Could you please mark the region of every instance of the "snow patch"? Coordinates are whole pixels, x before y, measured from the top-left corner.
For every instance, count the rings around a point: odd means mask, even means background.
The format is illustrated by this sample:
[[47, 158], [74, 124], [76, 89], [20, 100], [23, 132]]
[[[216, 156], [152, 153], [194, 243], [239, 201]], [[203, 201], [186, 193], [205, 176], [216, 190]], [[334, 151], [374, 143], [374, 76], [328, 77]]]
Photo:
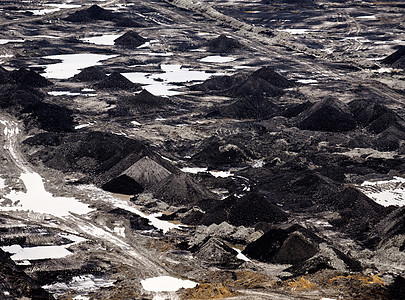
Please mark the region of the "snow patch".
[[231, 62], [236, 60], [236, 58], [230, 57], [221, 56], [217, 55], [212, 55], [214, 56], [208, 56], [201, 59], [198, 61], [209, 63], [226, 63]]
[[362, 192], [379, 204], [383, 206], [388, 206], [392, 205], [397, 206], [405, 206], [405, 178], [399, 177], [395, 177], [391, 180], [373, 181], [366, 181], [361, 184], [359, 188]]
[[154, 292], [174, 292], [182, 288], [194, 288], [198, 283], [188, 280], [184, 280], [173, 277], [167, 276], [161, 276], [159, 277], [150, 278], [143, 280], [141, 280], [141, 284], [143, 288], [147, 291]]

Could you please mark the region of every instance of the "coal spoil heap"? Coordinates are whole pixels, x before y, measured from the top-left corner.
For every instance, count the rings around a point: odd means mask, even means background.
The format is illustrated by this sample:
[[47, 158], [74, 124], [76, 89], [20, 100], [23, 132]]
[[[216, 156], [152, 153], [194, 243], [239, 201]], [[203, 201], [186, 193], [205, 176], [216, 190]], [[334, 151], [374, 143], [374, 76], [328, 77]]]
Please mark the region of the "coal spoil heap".
[[53, 83], [36, 72], [32, 70], [28, 70], [24, 68], [21, 68], [21, 69], [13, 71], [10, 74], [11, 78], [17, 83], [22, 85], [27, 86], [38, 88], [46, 87], [53, 84]]
[[10, 72], [8, 71], [4, 68], [0, 66], [0, 84], [7, 84], [14, 83], [14, 81], [11, 76]]
[[199, 217], [194, 215], [193, 224], [204, 224], [202, 225], [220, 224], [224, 221], [235, 226], [253, 226], [258, 223], [262, 222], [269, 223], [277, 223], [286, 221], [289, 217], [281, 209], [269, 201], [265, 196], [252, 192], [239, 198], [235, 196], [230, 196], [223, 200], [214, 202], [211, 203], [208, 208], [204, 207], [204, 203], [199, 204], [205, 212]]
[[393, 53], [388, 56], [381, 61], [382, 63], [393, 66], [400, 67], [404, 68], [405, 66], [405, 60], [404, 62], [405, 54], [405, 46], [398, 46], [398, 49]]
[[235, 49], [239, 49], [244, 47], [243, 46], [240, 42], [235, 39], [227, 37], [227, 36], [223, 34], [218, 37], [214, 39], [207, 42], [208, 51], [216, 53], [229, 53], [234, 52]]
[[123, 35], [114, 40], [114, 44], [120, 46], [122, 46], [128, 48], [136, 48], [147, 42], [147, 39], [146, 39], [142, 37], [137, 33], [131, 30], [127, 32]]
[[139, 93], [139, 94], [125, 98], [124, 103], [129, 106], [135, 108], [140, 112], [146, 110], [146, 111], [151, 109], [158, 108], [163, 108], [167, 107], [167, 105], [171, 104], [171, 101], [167, 98], [156, 96], [144, 89]]
[[230, 118], [243, 119], [259, 119], [273, 116], [280, 111], [279, 107], [269, 100], [261, 96], [255, 97], [249, 97], [240, 99], [228, 105], [223, 106], [208, 113], [206, 117], [217, 117], [217, 116]]
[[109, 211], [109, 214], [112, 214], [116, 216], [116, 218], [121, 218], [126, 221], [129, 221], [129, 226], [130, 224], [131, 229], [136, 230], [143, 230], [141, 231], [147, 230], [151, 230], [155, 229], [154, 226], [153, 226], [149, 224], [149, 220], [133, 213], [124, 209], [118, 208], [112, 209], [114, 210]]
[[274, 68], [268, 66], [264, 66], [251, 74], [250, 77], [256, 78], [260, 78], [268, 82], [274, 86], [280, 88], [284, 89], [285, 88], [290, 88], [295, 86], [295, 84], [293, 81], [289, 80], [275, 71]]
[[97, 20], [106, 21], [112, 21], [121, 17], [118, 14], [108, 10], [106, 10], [97, 5], [93, 5], [87, 9], [77, 11], [66, 18], [65, 19], [66, 21], [82, 23], [92, 22]]
[[303, 112], [297, 116], [297, 124], [298, 128], [305, 130], [319, 131], [340, 132], [350, 131], [355, 129], [357, 125], [356, 120], [354, 119], [350, 110], [344, 103], [336, 99], [331, 98], [327, 98], [312, 106], [311, 108]]
[[394, 127], [401, 131], [405, 131], [405, 121], [400, 116], [390, 109], [383, 105], [374, 101], [366, 100], [354, 100], [348, 104], [357, 122], [366, 128], [373, 133], [379, 134], [391, 127]]
[[92, 66], [90, 67], [84, 68], [81, 72], [75, 75], [72, 79], [75, 81], [83, 82], [100, 81], [104, 80], [107, 78], [107, 74], [101, 67], [97, 66]]
[[[94, 132], [84, 132], [66, 133], [60, 136], [58, 144], [48, 148], [52, 150], [40, 150], [30, 156], [31, 160], [36, 161], [41, 160], [46, 166], [67, 172], [75, 170], [90, 175], [91, 180], [95, 180], [94, 175], [103, 173], [118, 165], [125, 158], [130, 155], [137, 156], [137, 160], [146, 155], [151, 154], [147, 147], [141, 142], [118, 135], [96, 131]], [[24, 141], [25, 144], [40, 146], [44, 141], [44, 135], [40, 136], [34, 136], [29, 138]], [[103, 183], [108, 182], [106, 179]]]
[[[35, 280], [30, 277], [20, 269], [10, 257], [9, 254], [5, 253], [1, 248], [0, 250], [0, 284], [2, 291], [2, 295], [4, 291], [4, 295], [0, 298], [7, 300], [8, 299], [25, 299], [25, 298], [37, 300], [51, 300], [55, 299], [53, 296], [42, 288], [40, 286]], [[7, 296], [5, 292], [9, 292]]]
[[93, 85], [93, 87], [100, 89], [113, 90], [125, 90], [136, 91], [141, 89], [141, 85], [132, 82], [124, 76], [118, 72], [112, 72], [108, 77], [101, 81]]
[[155, 197], [169, 204], [176, 205], [184, 205], [188, 206], [202, 200], [211, 199], [216, 199], [217, 196], [195, 181], [192, 177], [185, 173], [181, 173], [179, 174], [172, 174], [163, 180], [158, 184], [151, 189]]
[[130, 177], [124, 174], [125, 175], [121, 175], [102, 185], [102, 189], [108, 191], [112, 193], [115, 193], [127, 195], [133, 195], [141, 193], [144, 189], [143, 188], [140, 184]]
[[193, 256], [204, 262], [218, 267], [231, 268], [235, 268], [239, 266], [243, 261], [237, 259], [236, 257], [238, 253], [224, 242], [220, 239], [215, 237], [210, 237], [200, 245], [199, 245], [193, 249]]
[[230, 76], [219, 76], [208, 79], [202, 83], [189, 87], [193, 90], [197, 90], [219, 95], [234, 97], [277, 97], [284, 94], [284, 89], [292, 87], [296, 84], [273, 70], [273, 68], [265, 66], [249, 74], [237, 74]]
[[25, 115], [24, 122], [28, 129], [36, 127], [49, 131], [59, 132], [68, 131], [72, 131], [74, 128], [74, 122], [71, 110], [55, 104], [44, 102], [44, 95], [36, 89], [25, 85], [5, 85], [0, 87], [0, 107], [17, 116], [18, 117]]
[[224, 167], [231, 167], [235, 165], [242, 165], [248, 160], [251, 155], [248, 151], [237, 145], [226, 143], [214, 137], [204, 140], [200, 147], [198, 152], [192, 156], [192, 161], [197, 165], [203, 165], [215, 168]]

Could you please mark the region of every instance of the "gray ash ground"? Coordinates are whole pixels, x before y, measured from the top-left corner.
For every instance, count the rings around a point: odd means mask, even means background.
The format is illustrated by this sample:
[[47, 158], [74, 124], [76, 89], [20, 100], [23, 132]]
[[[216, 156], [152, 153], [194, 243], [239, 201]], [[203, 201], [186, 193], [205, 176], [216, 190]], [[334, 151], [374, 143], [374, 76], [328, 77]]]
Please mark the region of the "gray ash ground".
[[[221, 298], [252, 299], [404, 299], [405, 263], [405, 162], [404, 5], [397, 1], [237, 1], [99, 1], [92, 3], [75, 0], [68, 3], [3, 1], [0, 5], [0, 120], [2, 168], [0, 174], [0, 299], [202, 299]], [[165, 291], [162, 281], [150, 289], [143, 280], [162, 276], [193, 281], [196, 287]], [[35, 193], [45, 199], [36, 207], [28, 206], [24, 195], [33, 195], [28, 177], [44, 179], [36, 182]], [[53, 203], [44, 204], [49, 197], [54, 201], [78, 200], [63, 213], [52, 213]], [[88, 209], [78, 212], [79, 203]]]

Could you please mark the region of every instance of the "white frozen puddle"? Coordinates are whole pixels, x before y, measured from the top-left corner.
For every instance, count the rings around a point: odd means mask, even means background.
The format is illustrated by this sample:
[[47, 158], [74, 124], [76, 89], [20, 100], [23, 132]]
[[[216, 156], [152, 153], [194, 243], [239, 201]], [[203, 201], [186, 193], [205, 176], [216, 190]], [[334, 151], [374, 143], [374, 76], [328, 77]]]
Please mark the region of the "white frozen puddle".
[[303, 28], [297, 28], [293, 29], [282, 29], [278, 31], [286, 32], [290, 34], [297, 35], [304, 34], [310, 31], [310, 30]]
[[297, 82], [305, 84], [314, 84], [318, 83], [318, 81], [313, 79], [300, 79], [296, 80]]
[[60, 79], [66, 79], [72, 77], [80, 72], [80, 69], [96, 65], [99, 65], [101, 61], [109, 59], [118, 56], [114, 55], [92, 54], [87, 53], [83, 54], [76, 54], [54, 55], [43, 57], [46, 59], [60, 60], [62, 62], [44, 65], [40, 65], [40, 67], [45, 67], [45, 73], [42, 75], [47, 78]]
[[141, 280], [141, 284], [143, 288], [147, 291], [154, 292], [174, 292], [182, 288], [193, 288], [197, 286], [197, 283], [189, 280], [184, 280], [168, 276], [162, 276], [158, 277], [150, 278], [143, 280]]
[[78, 96], [82, 94], [80, 93], [76, 93], [68, 91], [51, 91], [47, 93], [52, 96]]
[[1, 45], [9, 43], [22, 43], [26, 41], [23, 39], [12, 40], [8, 39], [0, 39], [0, 45]]
[[360, 19], [376, 20], [377, 18], [377, 17], [373, 15], [368, 15], [370, 16], [359, 16], [355, 18]]
[[214, 56], [208, 56], [201, 59], [199, 61], [207, 63], [226, 63], [231, 62], [236, 60], [236, 58], [230, 57], [221, 56], [217, 55], [212, 55]]
[[237, 248], [232, 247], [234, 248], [233, 249], [237, 252], [238, 252], [237, 256], [236, 256], [237, 258], [246, 262], [251, 262], [251, 260], [243, 254], [241, 250]]
[[106, 34], [108, 35], [104, 35], [91, 37], [80, 39], [85, 42], [98, 45], [110, 45], [110, 46], [114, 45], [114, 40], [121, 36], [121, 34]]
[[12, 201], [12, 205], [8, 206], [0, 206], [0, 210], [13, 211], [23, 210], [60, 217], [66, 216], [71, 213], [82, 214], [86, 214], [92, 211], [87, 205], [74, 198], [64, 197], [54, 197], [50, 192], [46, 191], [44, 185], [42, 177], [38, 174], [33, 172], [25, 171], [20, 175], [20, 179], [24, 184], [26, 188], [26, 192], [12, 190], [9, 194], [3, 197]]
[[203, 81], [207, 79], [213, 75], [213, 74], [202, 71], [194, 71], [176, 64], [171, 65], [169, 64], [163, 64], [159, 67], [161, 67], [162, 73], [157, 73], [153, 74], [149, 73], [139, 72], [122, 73], [122, 75], [129, 79], [131, 82], [147, 85], [144, 88], [154, 95], [161, 96], [169, 96], [181, 94], [181, 92], [173, 90], [179, 87], [171, 84], [171, 83], [175, 83], [197, 81], [195, 82]]
[[53, 8], [47, 8], [35, 10], [27, 10], [35, 15], [45, 15], [51, 13], [57, 12], [62, 9], [66, 9], [79, 8], [81, 7], [81, 5], [69, 4], [56, 4], [50, 3], [52, 4], [46, 4], [46, 6], [51, 7]]
[[234, 174], [229, 171], [218, 171], [214, 170], [212, 171], [208, 171], [208, 168], [194, 167], [185, 167], [181, 169], [182, 172], [195, 174], [200, 173], [209, 173], [215, 177], [220, 177], [224, 178], [233, 176]]
[[18, 244], [10, 246], [1, 247], [2, 251], [8, 252], [12, 254], [11, 259], [15, 261], [28, 261], [33, 260], [56, 259], [63, 258], [73, 253], [66, 248], [86, 240], [78, 236], [72, 235], [60, 235], [72, 241], [72, 243], [67, 244], [63, 245], [53, 246], [44, 246], [26, 247], [22, 247]]
[[383, 206], [388, 206], [392, 205], [397, 206], [405, 206], [405, 178], [399, 177], [395, 177], [391, 180], [373, 181], [366, 181], [361, 184], [359, 188], [362, 192], [379, 204]]

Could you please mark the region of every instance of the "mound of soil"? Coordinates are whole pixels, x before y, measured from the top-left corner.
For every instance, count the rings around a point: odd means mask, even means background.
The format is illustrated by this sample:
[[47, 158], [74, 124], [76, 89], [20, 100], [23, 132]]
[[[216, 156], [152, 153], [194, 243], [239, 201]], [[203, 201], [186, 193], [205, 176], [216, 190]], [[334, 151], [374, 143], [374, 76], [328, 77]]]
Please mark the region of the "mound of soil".
[[200, 84], [191, 87], [192, 90], [200, 90], [206, 92], [211, 92], [215, 94], [234, 97], [276, 97], [281, 95], [284, 93], [283, 89], [294, 86], [294, 83], [276, 72], [270, 67], [263, 67], [248, 75], [242, 74], [238, 74], [231, 76], [220, 76], [211, 78]]
[[279, 223], [287, 220], [287, 214], [285, 213], [278, 207], [269, 201], [265, 196], [252, 192], [240, 198], [233, 196], [231, 196], [223, 200], [210, 203], [209, 207], [202, 206], [202, 208], [206, 210], [205, 214], [201, 215], [201, 219], [198, 219], [196, 215], [193, 221], [196, 224], [210, 225], [214, 223], [219, 224], [226, 222], [235, 226], [242, 226], [251, 227], [260, 222], [271, 223]]
[[307, 110], [298, 115], [297, 120], [297, 127], [304, 130], [339, 132], [354, 130], [357, 124], [348, 107], [341, 101], [332, 98], [328, 98], [317, 103]]
[[34, 105], [29, 105], [31, 106], [25, 108], [22, 112], [26, 113], [30, 113], [30, 117], [24, 119], [25, 126], [29, 129], [33, 127], [37, 127], [44, 130], [51, 132], [70, 132], [74, 131], [74, 127], [76, 123], [74, 122], [73, 113], [70, 109], [53, 104], [41, 102], [39, 102]]
[[139, 35], [139, 34], [131, 30], [131, 31], [126, 32], [126, 33], [115, 40], [114, 39], [114, 44], [128, 48], [136, 48], [140, 46], [146, 42], [147, 40]]
[[143, 192], [143, 187], [137, 182], [132, 178], [124, 174], [111, 180], [103, 185], [102, 188], [103, 189], [110, 192], [115, 193], [129, 195], [135, 195]]
[[126, 210], [120, 208], [116, 208], [108, 212], [111, 214], [113, 214], [119, 217], [123, 217], [124, 221], [129, 221], [131, 229], [136, 230], [143, 230], [141, 231], [148, 230], [153, 230], [154, 228], [153, 226], [149, 224], [149, 220], [133, 213]]
[[148, 156], [144, 156], [131, 166], [122, 173], [122, 174], [127, 176], [131, 178], [141, 185], [143, 188], [148, 189], [156, 185], [160, 182], [165, 179], [172, 174], [172, 173], [160, 164], [155, 161]]
[[211, 52], [218, 53], [230, 53], [237, 49], [243, 48], [243, 45], [238, 41], [232, 38], [227, 37], [227, 36], [223, 34], [218, 37], [214, 39], [207, 42], [206, 46], [207, 46], [209, 51]]
[[260, 119], [270, 117], [279, 112], [279, 107], [266, 98], [260, 97], [250, 97], [238, 100], [228, 105], [223, 106], [208, 113], [207, 117], [214, 117], [218, 116], [223, 117], [241, 119]]
[[172, 174], [163, 180], [158, 184], [151, 189], [155, 197], [169, 204], [176, 205], [184, 205], [188, 206], [202, 200], [211, 199], [215, 199], [218, 197], [209, 191], [203, 186], [196, 182], [192, 177], [185, 173], [181, 173], [179, 174]]
[[201, 261], [217, 266], [217, 267], [232, 268], [238, 267], [242, 262], [236, 258], [237, 252], [233, 249], [228, 246], [222, 241], [220, 239], [213, 237], [209, 238], [194, 250], [194, 256]]
[[83, 82], [100, 81], [105, 80], [107, 77], [107, 73], [99, 66], [93, 66], [85, 68], [84, 68], [80, 73], [75, 75], [72, 79], [75, 81]]
[[390, 299], [396, 300], [405, 299], [405, 275], [403, 274], [398, 276], [397, 276], [394, 281], [390, 286], [389, 289], [390, 295]]
[[172, 102], [168, 99], [163, 97], [156, 96], [144, 89], [138, 94], [130, 97], [125, 98], [123, 104], [124, 104], [132, 108], [135, 108], [139, 112], [152, 110], [158, 108], [163, 108]]
[[398, 46], [397, 50], [393, 53], [391, 54], [381, 61], [383, 63], [389, 65], [393, 65], [404, 58], [405, 56], [405, 46]]
[[272, 68], [268, 66], [264, 66], [251, 74], [250, 77], [255, 78], [260, 78], [268, 82], [274, 86], [281, 89], [294, 87], [293, 86], [295, 85], [293, 81], [287, 79], [283, 76], [278, 73]]
[[206, 166], [216, 168], [226, 168], [243, 165], [248, 159], [251, 155], [248, 151], [244, 149], [237, 145], [227, 144], [214, 137], [215, 138], [209, 138], [204, 141], [200, 147], [200, 151], [192, 156], [192, 161], [197, 165]]
[[352, 111], [353, 115], [357, 122], [363, 126], [367, 127], [368, 130], [374, 133], [379, 134], [386, 130], [390, 127], [395, 127], [401, 131], [405, 131], [405, 122], [400, 116], [390, 109], [385, 106], [374, 101], [366, 100], [354, 100], [348, 104], [351, 111]]
[[[94, 175], [103, 173], [119, 164], [121, 160], [130, 155], [138, 155], [137, 161], [151, 151], [142, 143], [122, 136], [109, 133], [99, 132], [77, 132], [75, 133], [66, 133], [61, 135], [59, 139], [60, 143], [54, 146], [49, 146], [30, 155], [30, 160], [34, 162], [40, 160], [48, 167], [67, 172], [78, 171], [89, 175], [90, 180], [94, 180]], [[44, 140], [44, 135], [38, 137], [36, 136], [31, 137], [23, 142], [27, 144], [41, 146]], [[104, 183], [110, 180], [105, 180]]]
[[11, 78], [17, 83], [22, 85], [27, 86], [38, 88], [44, 87], [54, 84], [39, 74], [32, 70], [28, 70], [24, 68], [20, 68], [22, 69], [12, 71], [10, 74]]
[[0, 88], [0, 107], [15, 115], [20, 119], [24, 114], [24, 118], [23, 120], [27, 128], [38, 127], [45, 130], [55, 132], [72, 131], [74, 128], [74, 122], [71, 110], [57, 105], [43, 102], [43, 94], [31, 87], [19, 85], [5, 85]]
[[99, 89], [116, 90], [127, 90], [136, 91], [141, 89], [141, 85], [132, 82], [124, 76], [122, 75], [118, 72], [113, 72], [113, 73], [103, 80], [93, 85], [94, 87]]
[[[0, 284], [2, 292], [2, 296], [1, 298], [6, 300], [9, 299], [21, 299], [25, 298], [39, 300], [55, 299], [54, 297], [42, 288], [30, 277], [19, 268], [16, 265], [10, 258], [9, 255], [0, 249]], [[4, 292], [10, 293], [7, 296]]]
[[112, 21], [116, 19], [119, 19], [119, 15], [111, 11], [103, 9], [97, 5], [94, 5], [90, 7], [90, 8], [82, 10], [77, 11], [66, 18], [65, 19], [66, 21], [84, 23], [88, 22], [92, 22], [96, 20], [108, 21]]
[[319, 252], [319, 247], [318, 245], [321, 241], [321, 239], [306, 229], [298, 225], [294, 225], [286, 229], [275, 228], [270, 230], [257, 240], [247, 245], [242, 253], [252, 258], [265, 262], [287, 264], [294, 264], [301, 263], [312, 257]]
[[305, 111], [310, 109], [313, 105], [314, 104], [309, 101], [299, 104], [295, 104], [288, 107], [287, 107], [283, 113], [283, 116], [287, 118], [290, 118], [298, 116], [301, 113]]
[[14, 81], [11, 76], [10, 72], [8, 71], [4, 68], [0, 66], [0, 84], [7, 84], [14, 83]]
[[202, 83], [189, 87], [193, 90], [197, 90], [206, 92], [215, 91], [222, 91], [227, 89], [231, 86], [234, 86], [235, 84], [239, 84], [245, 79], [241, 76], [239, 75], [229, 76], [225, 76], [214, 76], [208, 79]]
[[247, 80], [240, 84], [236, 85], [229, 89], [228, 94], [233, 97], [275, 97], [280, 96], [285, 93], [283, 90], [275, 86], [269, 82], [259, 77], [249, 76]]

